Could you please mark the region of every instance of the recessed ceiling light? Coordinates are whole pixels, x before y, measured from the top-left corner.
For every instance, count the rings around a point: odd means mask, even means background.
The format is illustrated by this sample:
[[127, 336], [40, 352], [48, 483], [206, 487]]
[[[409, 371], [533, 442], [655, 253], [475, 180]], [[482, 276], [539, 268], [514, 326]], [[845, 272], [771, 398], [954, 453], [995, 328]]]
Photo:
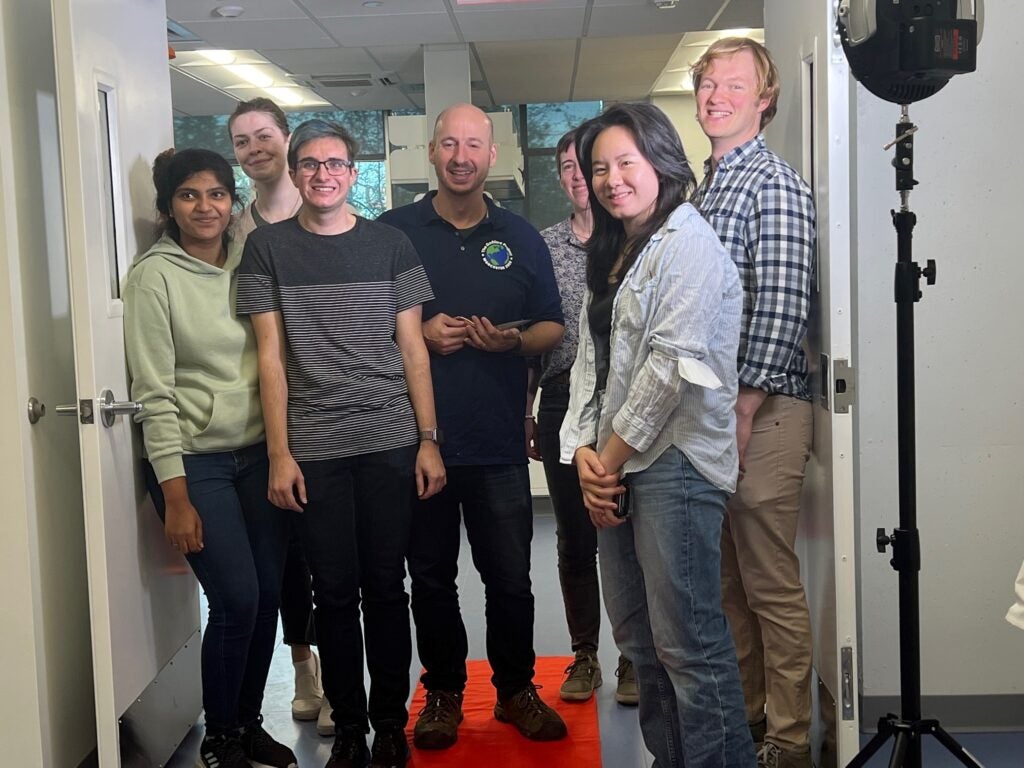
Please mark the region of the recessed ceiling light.
[[362, 3], [363, 6], [367, 8], [377, 8], [382, 6], [383, 2], [380, 0], [365, 0]]
[[216, 7], [215, 12], [222, 17], [227, 18], [235, 18], [241, 15], [245, 11], [244, 6], [229, 4]]

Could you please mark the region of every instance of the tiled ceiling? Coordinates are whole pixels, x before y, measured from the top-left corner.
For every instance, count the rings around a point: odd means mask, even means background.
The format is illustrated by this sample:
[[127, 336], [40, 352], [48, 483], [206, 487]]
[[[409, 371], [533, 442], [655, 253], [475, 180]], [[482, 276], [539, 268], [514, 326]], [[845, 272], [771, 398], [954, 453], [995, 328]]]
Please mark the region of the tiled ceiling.
[[[373, 84], [357, 88], [313, 86], [320, 96], [341, 109], [394, 109], [423, 107], [423, 45], [459, 43], [469, 46], [474, 101], [486, 108], [501, 104], [601, 99], [610, 100], [647, 98], [687, 32], [763, 27], [763, 0], [680, 0], [674, 9], [658, 9], [651, 0], [380, 0], [379, 7], [367, 7], [362, 0], [167, 0], [167, 17], [198, 37], [198, 42], [175, 42], [176, 49], [216, 48], [256, 50], [288, 73], [302, 85], [321, 79], [369, 79]], [[231, 111], [235, 100], [172, 69], [172, 97], [177, 115], [215, 114]], [[216, 9], [227, 5], [244, 8], [235, 18], [223, 18]]]

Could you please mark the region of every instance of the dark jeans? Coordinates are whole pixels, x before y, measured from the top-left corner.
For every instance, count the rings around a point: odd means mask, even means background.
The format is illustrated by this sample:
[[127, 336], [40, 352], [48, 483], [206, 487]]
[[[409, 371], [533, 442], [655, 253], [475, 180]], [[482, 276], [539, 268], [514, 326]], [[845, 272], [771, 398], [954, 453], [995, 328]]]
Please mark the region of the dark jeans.
[[[260, 715], [264, 690], [275, 642], [282, 570], [287, 546], [290, 513], [276, 508], [267, 499], [269, 465], [264, 442], [237, 451], [183, 456], [189, 498], [203, 522], [203, 550], [186, 556], [208, 599], [209, 615], [202, 643], [201, 662], [204, 705], [207, 733], [215, 733], [253, 721]], [[161, 519], [165, 512], [164, 497], [149, 462], [145, 463], [147, 484]]]
[[287, 555], [282, 583], [280, 613], [284, 644], [289, 645], [315, 645], [311, 575], [302, 547], [298, 516], [294, 516], [290, 528]]
[[[301, 462], [308, 500], [300, 519], [302, 543], [312, 574], [316, 633], [321, 656], [324, 692], [333, 707], [336, 727], [356, 727], [367, 733], [369, 720], [378, 731], [382, 725], [404, 726], [408, 719], [409, 671], [411, 660], [411, 636], [404, 559], [408, 544], [415, 494], [414, 470], [417, 445], [368, 454], [329, 460]], [[363, 682], [364, 632], [366, 661], [371, 682], [368, 704]], [[359, 625], [361, 606], [364, 626]]]
[[493, 671], [492, 681], [502, 699], [532, 683], [535, 659], [533, 647], [534, 600], [530, 580], [530, 551], [533, 531], [528, 469], [525, 465], [464, 466], [447, 467], [447, 485], [439, 494], [417, 505], [408, 557], [412, 586], [412, 607], [416, 628], [419, 655], [426, 671], [421, 680], [428, 690], [463, 691], [466, 681], [467, 637], [458, 602], [457, 574], [460, 543], [460, 506], [472, 552], [472, 559], [485, 587], [486, 652]]
[[576, 466], [560, 463], [559, 431], [567, 410], [569, 395], [568, 384], [548, 383], [541, 391], [537, 423], [544, 470], [556, 520], [558, 571], [564, 606], [573, 652], [584, 648], [597, 649], [599, 640], [601, 610], [597, 563], [597, 532], [584, 505]]

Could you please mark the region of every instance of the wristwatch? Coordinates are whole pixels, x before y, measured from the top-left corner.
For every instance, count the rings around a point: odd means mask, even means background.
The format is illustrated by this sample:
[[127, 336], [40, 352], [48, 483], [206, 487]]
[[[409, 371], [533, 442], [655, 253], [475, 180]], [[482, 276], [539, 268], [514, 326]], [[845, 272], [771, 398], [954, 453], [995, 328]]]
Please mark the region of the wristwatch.
[[443, 444], [443, 433], [441, 429], [435, 427], [427, 430], [419, 431], [419, 438], [420, 442], [427, 440], [435, 442], [439, 446]]

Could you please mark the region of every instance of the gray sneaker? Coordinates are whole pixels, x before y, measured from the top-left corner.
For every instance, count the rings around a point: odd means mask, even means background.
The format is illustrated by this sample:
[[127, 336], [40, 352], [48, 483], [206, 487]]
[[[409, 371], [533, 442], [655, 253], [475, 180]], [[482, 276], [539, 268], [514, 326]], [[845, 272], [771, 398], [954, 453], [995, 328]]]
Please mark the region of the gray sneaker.
[[588, 648], [577, 651], [574, 660], [565, 670], [566, 677], [560, 689], [560, 698], [565, 701], [587, 701], [592, 697], [595, 689], [602, 685], [602, 674], [596, 651]]
[[639, 693], [633, 663], [620, 654], [618, 666], [615, 673], [618, 680], [616, 691], [616, 700], [619, 704], [629, 706], [637, 706], [639, 702]]

